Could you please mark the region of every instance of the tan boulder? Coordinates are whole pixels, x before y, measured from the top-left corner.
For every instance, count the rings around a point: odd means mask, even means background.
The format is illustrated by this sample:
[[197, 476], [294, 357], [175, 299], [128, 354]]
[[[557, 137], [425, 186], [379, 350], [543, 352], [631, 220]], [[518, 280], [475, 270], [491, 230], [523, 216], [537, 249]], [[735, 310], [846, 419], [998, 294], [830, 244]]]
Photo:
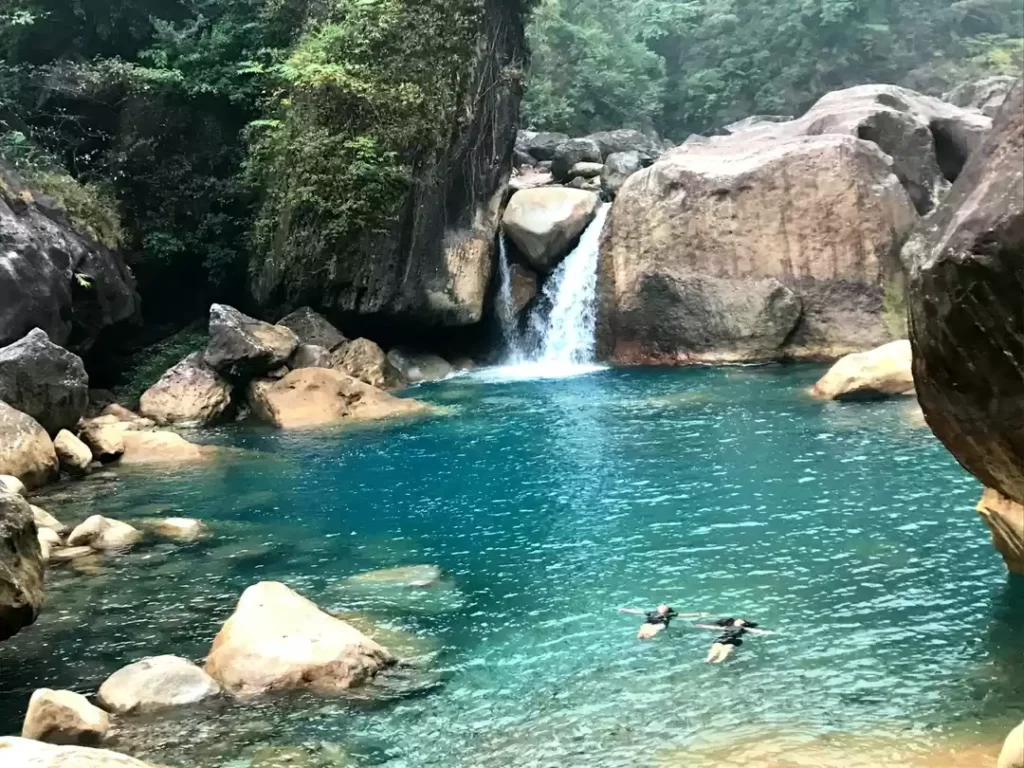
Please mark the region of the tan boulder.
[[207, 530], [206, 526], [199, 520], [189, 518], [171, 517], [156, 521], [153, 526], [153, 531], [159, 535], [183, 541], [192, 541], [200, 538], [206, 534]]
[[74, 529], [67, 539], [67, 547], [74, 547], [87, 546], [99, 551], [116, 550], [123, 550], [140, 541], [142, 537], [142, 533], [129, 524], [98, 515], [93, 515]]
[[79, 436], [91, 451], [95, 459], [103, 463], [109, 463], [120, 459], [124, 452], [123, 435], [129, 422], [123, 421], [113, 415], [106, 415], [91, 419], [83, 419], [79, 426]]
[[81, 475], [86, 473], [93, 460], [93, 455], [87, 445], [68, 430], [62, 429], [54, 440], [54, 447], [59, 463], [60, 468], [69, 474]]
[[388, 389], [403, 386], [405, 382], [400, 372], [394, 367], [381, 347], [369, 339], [361, 338], [342, 344], [332, 355], [329, 367], [343, 372], [379, 389]]
[[126, 422], [134, 422], [139, 420], [141, 416], [133, 411], [124, 406], [117, 403], [110, 403], [104, 407], [100, 413], [100, 416], [111, 416], [119, 421]]
[[44, 428], [31, 417], [0, 401], [0, 475], [9, 475], [18, 479], [29, 488], [37, 487], [54, 478], [58, 470], [58, 461], [52, 441]]
[[1024, 768], [1024, 722], [1022, 722], [1012, 730], [1006, 739], [999, 755], [996, 768]]
[[122, 433], [124, 452], [120, 464], [185, 464], [206, 462], [215, 459], [218, 452], [215, 447], [198, 445], [190, 442], [176, 433], [162, 430], [127, 430]]
[[912, 369], [912, 352], [909, 340], [899, 340], [868, 351], [845, 356], [834, 364], [826, 374], [814, 385], [813, 392], [817, 397], [833, 400], [871, 399], [904, 395], [911, 396], [915, 393]]
[[5, 491], [16, 495], [25, 496], [27, 490], [23, 482], [16, 477], [11, 475], [0, 475], [0, 492]]
[[105, 737], [110, 727], [108, 714], [92, 704], [81, 694], [65, 690], [44, 689], [37, 689], [31, 697], [22, 728], [22, 737], [52, 744], [69, 745], [98, 745]]
[[543, 272], [549, 271], [570, 252], [571, 247], [594, 217], [600, 201], [599, 196], [593, 192], [559, 187], [542, 187], [520, 190], [513, 195], [507, 206], [502, 220], [504, 231], [525, 257], [533, 268]]
[[249, 588], [243, 593], [234, 613], [223, 626], [216, 637], [206, 662], [206, 671], [226, 689], [239, 696], [249, 696], [275, 690], [307, 688], [328, 692], [344, 690], [367, 682], [396, 660], [387, 650], [348, 624], [325, 613], [310, 601], [278, 582], [262, 582]]
[[50, 529], [59, 534], [64, 534], [69, 527], [62, 523], [45, 510], [35, 505], [30, 506], [36, 526], [41, 529]]
[[103, 707], [117, 714], [126, 714], [148, 712], [166, 708], [194, 704], [220, 694], [220, 685], [203, 670], [185, 659], [169, 655], [146, 658], [122, 668], [107, 678], [98, 691], [98, 700]]
[[428, 413], [429, 407], [417, 401], [398, 398], [336, 370], [316, 368], [294, 370], [279, 381], [257, 380], [249, 386], [248, 398], [254, 414], [263, 420], [280, 428], [291, 429], [313, 428], [352, 422]]
[[230, 411], [232, 387], [229, 382], [205, 364], [201, 353], [193, 353], [165, 372], [158, 381], [140, 397], [140, 414], [161, 425], [180, 424], [206, 425], [215, 423]]
[[1024, 506], [993, 489], [986, 488], [976, 509], [990, 529], [994, 546], [1003, 557], [1010, 572], [1024, 577]]
[[2, 737], [0, 741], [0, 765], [12, 768], [155, 768], [149, 764], [113, 751], [80, 746], [60, 746], [29, 739], [14, 737]]

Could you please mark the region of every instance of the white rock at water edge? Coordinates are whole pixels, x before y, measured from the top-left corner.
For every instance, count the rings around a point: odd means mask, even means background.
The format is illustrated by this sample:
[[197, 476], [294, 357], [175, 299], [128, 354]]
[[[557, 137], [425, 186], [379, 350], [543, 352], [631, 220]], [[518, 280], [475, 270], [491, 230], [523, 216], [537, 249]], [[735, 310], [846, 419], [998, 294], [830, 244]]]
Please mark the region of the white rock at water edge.
[[119, 714], [147, 712], [172, 707], [194, 704], [221, 694], [220, 685], [200, 668], [187, 660], [173, 655], [146, 658], [122, 668], [110, 676], [101, 686], [98, 693], [98, 700], [109, 711]]
[[[65, 690], [44, 689], [37, 689], [31, 697], [22, 728], [22, 737], [55, 744], [76, 745], [94, 745], [100, 743], [108, 732], [110, 726], [108, 714], [92, 704], [81, 694]], [[0, 758], [0, 765], [9, 765]]]
[[100, 551], [125, 549], [141, 540], [142, 536], [141, 532], [126, 523], [98, 515], [94, 515], [73, 530], [68, 538], [67, 543], [69, 547], [87, 546]]

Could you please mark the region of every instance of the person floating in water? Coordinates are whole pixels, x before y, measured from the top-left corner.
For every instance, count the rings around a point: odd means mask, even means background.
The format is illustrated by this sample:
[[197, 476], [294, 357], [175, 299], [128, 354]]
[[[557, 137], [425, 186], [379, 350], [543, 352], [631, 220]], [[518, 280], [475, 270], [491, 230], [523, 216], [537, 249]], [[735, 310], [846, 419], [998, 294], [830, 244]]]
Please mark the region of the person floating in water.
[[757, 623], [731, 617], [717, 620], [709, 624], [695, 624], [694, 626], [701, 629], [722, 630], [722, 634], [716, 638], [710, 649], [706, 663], [720, 663], [725, 661], [742, 642], [741, 638], [744, 634], [771, 635], [773, 632], [757, 628]]
[[637, 635], [638, 639], [650, 639], [669, 626], [670, 621], [675, 618], [701, 618], [710, 614], [704, 613], [679, 614], [667, 604], [661, 604], [653, 611], [648, 611], [632, 608], [620, 608], [619, 612], [645, 616], [645, 621], [641, 626]]

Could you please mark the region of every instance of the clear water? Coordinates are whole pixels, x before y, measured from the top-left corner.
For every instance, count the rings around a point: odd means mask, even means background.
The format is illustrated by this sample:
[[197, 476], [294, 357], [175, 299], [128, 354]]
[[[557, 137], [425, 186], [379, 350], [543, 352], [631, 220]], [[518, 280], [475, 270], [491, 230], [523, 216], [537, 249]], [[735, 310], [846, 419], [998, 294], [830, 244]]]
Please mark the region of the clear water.
[[[561, 380], [496, 382], [501, 376], [457, 378], [409, 393], [450, 407], [451, 414], [421, 423], [312, 434], [233, 430], [214, 437], [252, 452], [203, 470], [125, 474], [56, 490], [43, 505], [70, 522], [96, 511], [127, 519], [171, 512], [207, 519], [216, 536], [193, 545], [150, 544], [83, 574], [66, 567], [52, 572], [46, 611], [35, 627], [0, 647], [0, 732], [17, 732], [30, 690], [43, 685], [93, 691], [109, 672], [143, 655], [174, 653], [200, 660], [241, 591], [256, 580], [281, 579], [331, 610], [348, 610], [404, 654], [433, 660], [411, 679], [383, 680], [373, 692], [345, 698], [280, 697], [249, 706], [217, 705], [144, 721], [122, 720], [117, 746], [163, 764], [191, 768], [289, 765], [412, 768], [490, 766], [751, 766], [976, 766], [993, 757], [999, 740], [1024, 714], [1024, 585], [1008, 577], [973, 509], [980, 488], [913, 418], [906, 403], [821, 404], [805, 395], [820, 369], [772, 368], [607, 371]], [[779, 633], [750, 639], [725, 666], [702, 663], [712, 635], [679, 621], [653, 642], [636, 641], [637, 618], [616, 612], [619, 606], [652, 607], [663, 600], [682, 610], [746, 616]], [[345, 579], [369, 568], [435, 563], [450, 574], [448, 587], [426, 599], [354, 588]], [[304, 762], [274, 762], [275, 749], [301, 750]]]

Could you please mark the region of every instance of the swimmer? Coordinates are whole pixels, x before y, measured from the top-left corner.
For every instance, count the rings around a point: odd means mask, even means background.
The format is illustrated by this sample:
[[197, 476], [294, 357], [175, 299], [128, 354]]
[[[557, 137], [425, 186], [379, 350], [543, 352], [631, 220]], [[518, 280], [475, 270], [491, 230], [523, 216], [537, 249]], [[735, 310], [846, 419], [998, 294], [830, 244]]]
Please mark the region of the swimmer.
[[706, 613], [679, 614], [669, 606], [665, 604], [660, 604], [655, 611], [648, 611], [632, 608], [620, 608], [619, 612], [645, 616], [645, 621], [641, 626], [637, 635], [638, 639], [650, 639], [668, 627], [671, 620], [678, 617], [693, 618], [700, 618], [710, 615]]
[[707, 663], [720, 663], [725, 661], [742, 642], [741, 636], [745, 634], [770, 635], [774, 632], [756, 628], [758, 624], [742, 619], [730, 618], [717, 619], [710, 624], [694, 624], [696, 628], [716, 630], [722, 630], [722, 634], [713, 642], [706, 660]]

